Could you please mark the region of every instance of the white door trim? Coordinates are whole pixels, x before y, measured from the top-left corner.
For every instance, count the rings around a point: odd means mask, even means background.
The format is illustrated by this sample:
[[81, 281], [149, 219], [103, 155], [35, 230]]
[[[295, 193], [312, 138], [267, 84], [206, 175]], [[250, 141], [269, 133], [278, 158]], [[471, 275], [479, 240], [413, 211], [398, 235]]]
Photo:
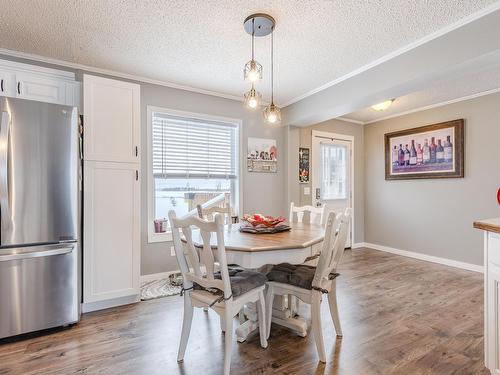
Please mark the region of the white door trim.
[[[350, 158], [351, 164], [350, 168], [351, 174], [350, 193], [349, 191], [352, 211], [351, 222], [351, 247], [353, 246], [355, 237], [355, 221], [356, 217], [355, 212], [355, 200], [354, 187], [355, 181], [354, 177], [355, 153], [355, 140], [354, 136], [337, 133], [327, 132], [322, 131], [312, 130], [311, 139], [311, 166], [310, 170], [314, 170], [315, 157], [315, 153], [313, 150], [315, 144], [314, 139], [315, 137], [328, 138], [334, 140], [348, 141], [351, 142], [351, 151], [352, 153]], [[311, 191], [312, 199], [314, 199], [315, 192]], [[313, 190], [312, 186], [313, 184], [311, 179], [311, 190]]]

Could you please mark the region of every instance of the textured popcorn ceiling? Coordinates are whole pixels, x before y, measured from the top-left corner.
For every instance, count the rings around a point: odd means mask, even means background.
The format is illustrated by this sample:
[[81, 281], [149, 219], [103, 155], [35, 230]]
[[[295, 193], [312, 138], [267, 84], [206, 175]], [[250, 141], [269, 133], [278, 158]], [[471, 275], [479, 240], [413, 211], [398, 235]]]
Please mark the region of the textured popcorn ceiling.
[[[242, 69], [250, 54], [250, 37], [244, 32], [242, 24], [245, 17], [254, 12], [267, 12], [277, 20], [275, 35], [275, 96], [278, 103], [285, 103], [455, 22], [491, 4], [495, 0], [406, 0], [378, 1], [372, 0], [232, 1], [194, 0], [190, 1], [128, 0], [0, 0], [0, 47], [44, 56], [217, 92], [239, 96], [249, 87], [242, 81]], [[269, 38], [256, 41], [256, 58], [265, 66], [264, 82], [258, 88], [269, 99]]]

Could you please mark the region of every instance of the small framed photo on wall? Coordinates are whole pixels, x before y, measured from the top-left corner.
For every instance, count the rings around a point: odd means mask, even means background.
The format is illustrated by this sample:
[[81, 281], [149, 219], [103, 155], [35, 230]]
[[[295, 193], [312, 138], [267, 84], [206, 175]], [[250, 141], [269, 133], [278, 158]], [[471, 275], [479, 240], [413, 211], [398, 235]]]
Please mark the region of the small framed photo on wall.
[[309, 183], [310, 177], [310, 150], [309, 148], [305, 148], [299, 147], [299, 183], [305, 183], [303, 184]]
[[464, 119], [458, 119], [452, 121], [444, 122], [385, 134], [385, 180], [414, 179], [453, 178], [464, 178]]

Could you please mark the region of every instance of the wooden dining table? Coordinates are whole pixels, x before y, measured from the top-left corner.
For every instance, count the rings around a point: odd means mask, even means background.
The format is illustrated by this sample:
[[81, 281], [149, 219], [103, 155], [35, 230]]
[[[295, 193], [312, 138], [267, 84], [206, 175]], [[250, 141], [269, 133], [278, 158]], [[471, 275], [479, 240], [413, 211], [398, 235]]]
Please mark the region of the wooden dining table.
[[[272, 265], [282, 263], [300, 264], [304, 262], [306, 258], [319, 252], [324, 236], [324, 228], [320, 225], [305, 223], [290, 223], [291, 230], [283, 232], [268, 234], [259, 234], [239, 232], [240, 224], [225, 225], [224, 235], [227, 263], [250, 269], [258, 269], [266, 265]], [[285, 298], [276, 297], [273, 306], [273, 315], [272, 322], [292, 329], [304, 338], [307, 334], [307, 323], [303, 318], [296, 315], [296, 307]], [[244, 342], [250, 333], [258, 329], [256, 308], [252, 304], [245, 307], [244, 312], [247, 320], [241, 322], [240, 326], [235, 330], [239, 342]], [[197, 247], [203, 247], [203, 242], [199, 232], [193, 232], [193, 244]], [[211, 242], [215, 250], [216, 247], [216, 238], [212, 235]]]

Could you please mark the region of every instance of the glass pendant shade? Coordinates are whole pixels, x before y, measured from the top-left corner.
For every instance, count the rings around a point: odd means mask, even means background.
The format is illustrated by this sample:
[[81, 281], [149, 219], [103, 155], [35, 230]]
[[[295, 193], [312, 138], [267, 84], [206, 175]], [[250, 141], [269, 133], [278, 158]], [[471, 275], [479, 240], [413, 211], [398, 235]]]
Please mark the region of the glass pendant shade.
[[279, 124], [281, 121], [281, 113], [280, 108], [275, 105], [273, 104], [275, 103], [272, 103], [266, 107], [263, 112], [263, 115], [266, 122], [270, 124]]
[[253, 83], [257, 82], [262, 79], [262, 65], [255, 60], [252, 59], [252, 60], [246, 63], [244, 69], [244, 80]]
[[244, 102], [246, 107], [252, 109], [256, 109], [260, 104], [260, 103], [262, 96], [259, 92], [254, 89], [253, 84], [252, 87], [249, 91], [245, 93], [244, 98]]

